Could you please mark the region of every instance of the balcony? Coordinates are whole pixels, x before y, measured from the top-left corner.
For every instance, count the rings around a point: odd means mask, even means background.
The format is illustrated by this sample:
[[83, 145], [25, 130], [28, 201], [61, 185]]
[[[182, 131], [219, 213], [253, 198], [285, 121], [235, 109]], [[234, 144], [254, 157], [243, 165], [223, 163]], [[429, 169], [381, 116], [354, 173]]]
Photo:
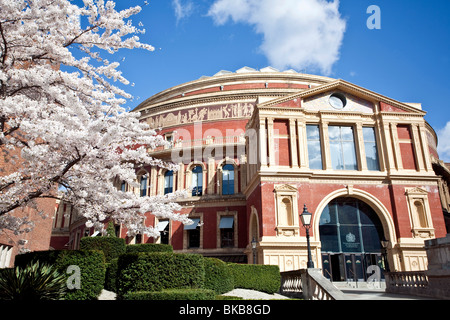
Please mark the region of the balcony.
[[161, 154], [167, 152], [169, 152], [186, 149], [187, 150], [193, 148], [203, 148], [209, 146], [217, 147], [220, 146], [235, 146], [240, 145], [245, 146], [245, 138], [243, 134], [242, 135], [215, 137], [208, 136], [208, 137], [202, 139], [182, 140], [181, 139], [174, 141], [173, 140], [169, 146], [160, 146], [156, 148], [152, 149], [148, 148], [148, 152], [154, 154]]

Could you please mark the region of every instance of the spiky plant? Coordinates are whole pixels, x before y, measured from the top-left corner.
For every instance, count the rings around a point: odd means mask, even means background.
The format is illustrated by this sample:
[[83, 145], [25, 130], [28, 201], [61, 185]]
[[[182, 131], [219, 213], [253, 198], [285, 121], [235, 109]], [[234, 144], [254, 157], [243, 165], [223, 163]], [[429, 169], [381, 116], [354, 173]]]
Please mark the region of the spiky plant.
[[66, 283], [66, 275], [60, 272], [50, 265], [43, 264], [38, 261], [36, 261], [24, 267], [18, 267], [5, 270], [2, 270], [0, 277], [0, 300], [57, 300], [62, 299], [67, 288]]

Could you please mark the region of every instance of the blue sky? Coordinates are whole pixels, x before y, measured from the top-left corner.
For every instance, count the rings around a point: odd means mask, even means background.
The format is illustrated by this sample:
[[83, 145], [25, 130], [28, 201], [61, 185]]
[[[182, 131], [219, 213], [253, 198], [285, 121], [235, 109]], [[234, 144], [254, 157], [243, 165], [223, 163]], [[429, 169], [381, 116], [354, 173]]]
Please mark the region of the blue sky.
[[[126, 78], [135, 85], [126, 88], [135, 98], [129, 102], [129, 107], [133, 108], [150, 96], [173, 86], [197, 79], [204, 75], [211, 76], [221, 70], [234, 71], [244, 66], [260, 69], [270, 65], [282, 70], [293, 69], [297, 71], [343, 79], [402, 102], [420, 102], [428, 113], [426, 119], [439, 134], [440, 154], [443, 160], [450, 162], [450, 89], [450, 0], [427, 1], [423, 0], [342, 0], [333, 2], [324, 0], [149, 0], [117, 0], [117, 8], [140, 5], [144, 10], [132, 19], [135, 24], [142, 23], [147, 32], [140, 37], [141, 41], [155, 46], [155, 52], [138, 51], [119, 51], [116, 59], [126, 58], [120, 65]], [[366, 9], [371, 5], [377, 5], [381, 12], [381, 29], [368, 29], [366, 22], [371, 16]]]

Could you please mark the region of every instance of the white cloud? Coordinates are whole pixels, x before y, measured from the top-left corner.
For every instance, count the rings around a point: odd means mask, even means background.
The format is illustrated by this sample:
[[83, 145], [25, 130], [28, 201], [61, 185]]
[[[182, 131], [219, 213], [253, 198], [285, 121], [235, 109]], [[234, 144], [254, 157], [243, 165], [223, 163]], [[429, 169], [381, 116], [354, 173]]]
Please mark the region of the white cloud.
[[181, 0], [172, 0], [172, 7], [174, 8], [176, 20], [177, 20], [177, 24], [182, 19], [187, 17], [191, 15], [193, 10], [193, 4], [191, 1], [187, 1], [183, 3]]
[[236, 23], [244, 23], [254, 26], [256, 32], [263, 35], [263, 42], [260, 47], [261, 51], [265, 54], [272, 66], [283, 70], [290, 67], [301, 71], [303, 68], [318, 69], [327, 75], [331, 73], [332, 66], [339, 58], [339, 53], [346, 27], [346, 21], [341, 18], [339, 11], [339, 0], [334, 0], [330, 2], [326, 0], [285, 0], [281, 1], [269, 0], [216, 0], [209, 10], [208, 15], [212, 17], [217, 25], [223, 25], [230, 20]]
[[440, 159], [446, 162], [450, 162], [450, 122], [449, 120], [444, 128], [437, 131], [438, 139], [438, 147], [437, 149]]

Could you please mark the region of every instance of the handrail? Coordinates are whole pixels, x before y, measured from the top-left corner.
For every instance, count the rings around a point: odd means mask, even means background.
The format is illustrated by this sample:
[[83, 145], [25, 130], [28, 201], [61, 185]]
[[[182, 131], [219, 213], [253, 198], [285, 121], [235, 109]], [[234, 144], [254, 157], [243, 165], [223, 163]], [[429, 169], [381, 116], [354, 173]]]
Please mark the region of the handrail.
[[327, 279], [323, 275], [320, 269], [308, 268], [310, 269], [303, 269], [285, 272], [281, 272], [282, 282], [280, 290], [281, 294], [296, 297], [300, 297], [309, 300], [344, 300], [346, 296]]

